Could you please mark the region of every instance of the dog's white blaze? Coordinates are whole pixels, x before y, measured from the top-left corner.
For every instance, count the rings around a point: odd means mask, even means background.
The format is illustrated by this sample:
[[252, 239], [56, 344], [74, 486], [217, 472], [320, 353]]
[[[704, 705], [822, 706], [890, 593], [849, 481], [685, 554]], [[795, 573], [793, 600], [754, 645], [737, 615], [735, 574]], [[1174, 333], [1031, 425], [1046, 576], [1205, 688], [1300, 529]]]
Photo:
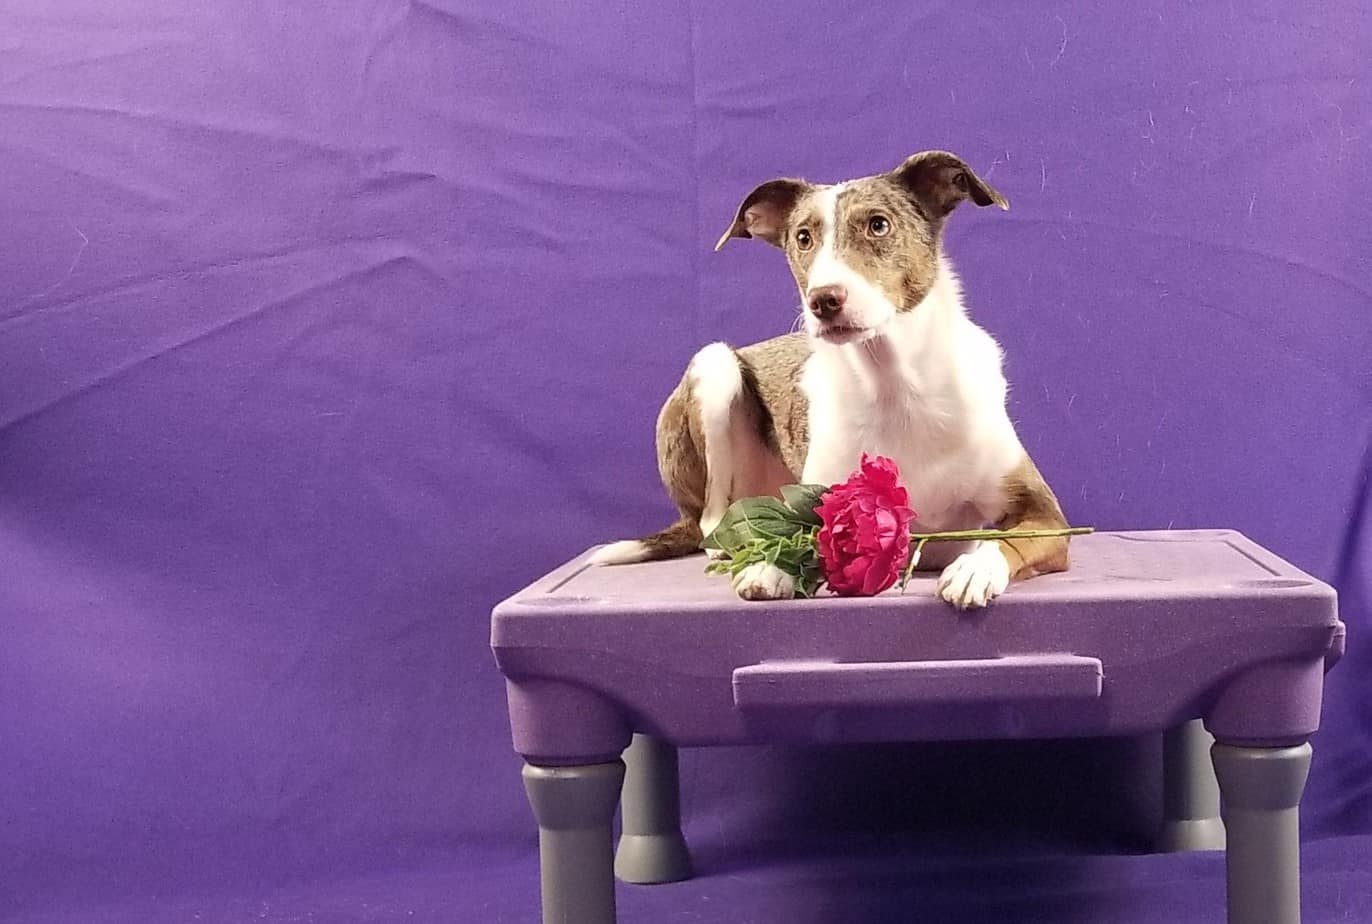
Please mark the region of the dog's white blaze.
[[[821, 215], [821, 227], [818, 231], [820, 246], [808, 270], [807, 281], [808, 292], [831, 284], [842, 286], [848, 293], [842, 317], [843, 322], [856, 327], [878, 331], [896, 312], [896, 308], [881, 290], [847, 263], [837, 245], [838, 227], [838, 198], [847, 183], [822, 188], [814, 197]], [[811, 313], [806, 311], [805, 322], [811, 335], [818, 333], [820, 323]]]
[[820, 242], [820, 249], [816, 256], [817, 261], [827, 253], [832, 254], [837, 225], [837, 200], [845, 184], [836, 184], [821, 188], [813, 197], [821, 216], [821, 227], [817, 229]]
[[837, 200], [842, 188], [841, 184], [823, 188], [813, 196], [821, 217], [821, 226], [814, 232], [819, 241], [819, 248], [809, 268], [807, 280], [807, 287], [810, 292], [825, 285], [846, 284], [855, 274], [836, 257], [835, 246], [837, 235]]
[[691, 393], [699, 410], [704, 440], [707, 475], [705, 504], [700, 521], [702, 534], [708, 535], [723, 517], [730, 503], [735, 477], [736, 453], [732, 450], [730, 438], [733, 410], [743, 391], [742, 372], [732, 349], [723, 343], [713, 343], [701, 349], [691, 361], [688, 371]]

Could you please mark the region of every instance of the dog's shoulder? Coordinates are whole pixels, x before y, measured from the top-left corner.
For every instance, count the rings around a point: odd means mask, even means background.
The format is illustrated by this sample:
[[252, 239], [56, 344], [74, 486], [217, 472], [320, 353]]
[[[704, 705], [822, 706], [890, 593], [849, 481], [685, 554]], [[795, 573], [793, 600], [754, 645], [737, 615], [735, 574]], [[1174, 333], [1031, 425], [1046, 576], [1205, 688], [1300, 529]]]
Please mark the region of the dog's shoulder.
[[759, 379], [778, 381], [795, 380], [811, 353], [811, 346], [805, 333], [790, 333], [739, 348], [737, 353], [741, 361], [752, 369]]

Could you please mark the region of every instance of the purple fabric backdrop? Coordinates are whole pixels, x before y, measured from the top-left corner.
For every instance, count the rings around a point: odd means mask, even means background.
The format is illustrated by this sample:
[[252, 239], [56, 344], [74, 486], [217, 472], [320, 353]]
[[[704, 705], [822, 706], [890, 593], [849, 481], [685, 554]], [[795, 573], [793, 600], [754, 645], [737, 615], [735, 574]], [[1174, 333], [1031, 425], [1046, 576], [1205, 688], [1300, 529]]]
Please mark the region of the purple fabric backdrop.
[[[60, 0], [0, 5], [0, 919], [33, 921], [330, 920], [532, 921], [536, 913], [534, 841], [486, 639], [492, 603], [588, 544], [658, 526], [670, 512], [655, 477], [651, 420], [689, 354], [711, 338], [747, 342], [788, 328], [795, 298], [781, 258], [759, 245], [708, 252], [742, 193], [777, 173], [831, 180], [877, 171], [927, 146], [960, 151], [1011, 199], [1012, 212], [957, 214], [947, 239], [976, 315], [1006, 345], [1015, 419], [1073, 520], [1108, 527], [1234, 526], [1341, 588], [1351, 653], [1331, 680], [1307, 803], [1309, 921], [1343, 920], [1372, 904], [1372, 522], [1372, 236], [1364, 213], [1372, 191], [1372, 34], [1358, 3], [1009, 3], [724, 3], [475, 4], [433, 0], [314, 5]], [[1175, 921], [1219, 914], [1223, 873], [1217, 857], [1136, 857], [1156, 791], [1135, 770], [1146, 743], [686, 754], [686, 810], [704, 877], [683, 885], [622, 893], [626, 921], [899, 921], [915, 906], [934, 920]]]

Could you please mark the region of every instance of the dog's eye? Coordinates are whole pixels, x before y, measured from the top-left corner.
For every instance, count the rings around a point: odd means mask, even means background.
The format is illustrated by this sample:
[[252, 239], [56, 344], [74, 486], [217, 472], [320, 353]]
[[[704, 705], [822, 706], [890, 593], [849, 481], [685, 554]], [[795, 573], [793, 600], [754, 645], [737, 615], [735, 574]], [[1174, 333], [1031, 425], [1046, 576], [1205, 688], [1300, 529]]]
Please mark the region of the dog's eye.
[[891, 224], [888, 218], [883, 215], [873, 215], [868, 221], [868, 230], [874, 236], [879, 237], [886, 236], [891, 231]]
[[802, 251], [808, 251], [813, 245], [813, 239], [810, 231], [805, 228], [800, 228], [795, 235], [795, 239], [798, 249]]

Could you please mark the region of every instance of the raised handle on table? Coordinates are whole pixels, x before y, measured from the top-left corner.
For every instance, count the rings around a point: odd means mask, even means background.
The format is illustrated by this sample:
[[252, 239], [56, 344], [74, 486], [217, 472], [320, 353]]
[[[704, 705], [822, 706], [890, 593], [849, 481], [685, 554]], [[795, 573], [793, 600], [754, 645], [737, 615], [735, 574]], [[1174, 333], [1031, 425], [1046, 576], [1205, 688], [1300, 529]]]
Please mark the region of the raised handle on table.
[[732, 679], [735, 704], [740, 708], [799, 707], [848, 707], [929, 704], [976, 704], [1052, 700], [1090, 700], [1102, 695], [1103, 669], [1100, 659], [1066, 654], [1049, 654], [966, 660], [848, 663], [804, 661], [775, 661], [735, 668]]

